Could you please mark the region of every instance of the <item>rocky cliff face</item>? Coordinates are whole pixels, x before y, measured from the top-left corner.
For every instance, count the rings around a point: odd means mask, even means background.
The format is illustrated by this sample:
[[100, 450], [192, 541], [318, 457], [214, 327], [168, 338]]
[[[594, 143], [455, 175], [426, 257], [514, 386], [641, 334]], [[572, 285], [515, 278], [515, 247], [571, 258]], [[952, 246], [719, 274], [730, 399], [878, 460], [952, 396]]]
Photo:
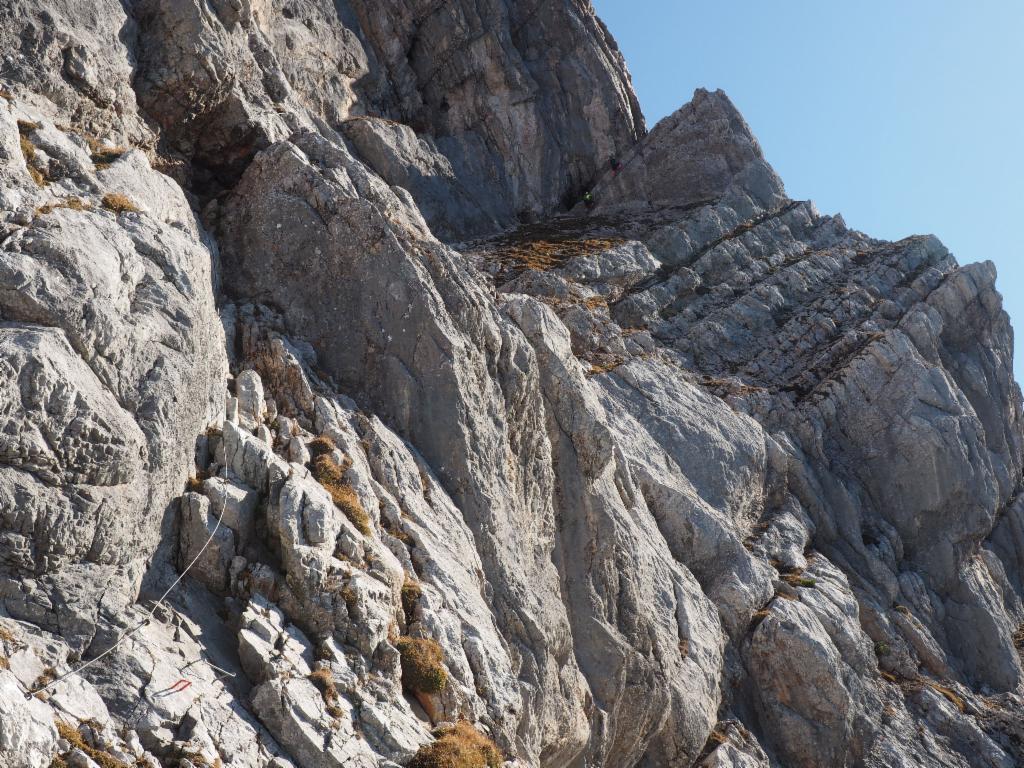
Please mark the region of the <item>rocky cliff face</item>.
[[[989, 263], [961, 268], [934, 237], [879, 242], [787, 195], [742, 118], [723, 94], [703, 92], [647, 134], [618, 49], [587, 3], [251, 0], [91, 2], [0, 2], [0, 650], [0, 765], [20, 768], [474, 766], [542, 767], [1012, 766], [1024, 763], [1024, 523], [1021, 394], [1012, 377], [1012, 332]], [[575, 205], [584, 189], [594, 189], [594, 208]]]

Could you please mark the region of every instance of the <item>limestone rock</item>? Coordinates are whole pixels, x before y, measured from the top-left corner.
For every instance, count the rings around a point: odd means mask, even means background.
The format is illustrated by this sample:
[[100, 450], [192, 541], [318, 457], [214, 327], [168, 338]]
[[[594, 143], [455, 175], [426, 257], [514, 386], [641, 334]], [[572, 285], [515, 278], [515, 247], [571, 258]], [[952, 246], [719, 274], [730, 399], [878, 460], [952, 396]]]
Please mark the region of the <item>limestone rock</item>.
[[593, 193], [602, 211], [618, 207], [684, 208], [722, 199], [736, 208], [740, 200], [769, 210], [786, 201], [782, 182], [765, 161], [758, 144], [744, 120], [724, 93], [698, 89], [691, 101], [675, 113], [659, 122], [649, 135], [618, 160], [622, 167], [617, 170], [607, 169]]
[[[290, 768], [408, 765], [449, 724], [464, 721], [516, 768], [743, 766], [1007, 766], [1024, 764], [1024, 536], [1022, 398], [1012, 375], [1012, 335], [991, 264], [963, 266], [932, 236], [880, 242], [787, 195], [743, 119], [723, 93], [703, 91], [646, 135], [622, 56], [587, 2], [246, 0], [93, 2], [0, 1], [0, 691], [0, 764], [20, 766], [116, 764]], [[576, 205], [592, 189], [595, 207]]]
[[54, 716], [49, 707], [35, 699], [26, 699], [22, 693], [13, 674], [7, 671], [0, 670], [0, 754], [5, 764], [15, 768], [46, 768], [55, 749], [58, 734], [54, 722]]

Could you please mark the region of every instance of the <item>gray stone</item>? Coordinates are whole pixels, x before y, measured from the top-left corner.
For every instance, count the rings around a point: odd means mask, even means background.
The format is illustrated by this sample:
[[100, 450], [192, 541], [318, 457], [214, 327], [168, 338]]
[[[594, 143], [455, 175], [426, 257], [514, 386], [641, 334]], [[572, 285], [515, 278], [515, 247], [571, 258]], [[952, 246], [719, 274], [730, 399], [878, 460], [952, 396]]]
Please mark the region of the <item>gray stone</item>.
[[263, 385], [258, 374], [252, 370], [245, 370], [235, 378], [235, 393], [238, 400], [238, 411], [240, 424], [247, 429], [254, 431], [261, 426], [266, 415], [266, 405], [264, 397]]
[[[724, 94], [703, 91], [646, 135], [621, 54], [587, 3], [278, 0], [194, 3], [29, 0], [0, 6], [0, 614], [0, 677], [0, 764], [90, 763], [53, 729], [55, 720], [76, 719], [85, 740], [125, 763], [278, 768], [406, 765], [442, 723], [471, 722], [516, 766], [1008, 766], [1024, 763], [1020, 642], [1024, 616], [1021, 394], [1012, 377], [1012, 334], [989, 264], [961, 267], [934, 237], [877, 241], [787, 195], [748, 127]], [[411, 692], [401, 636], [437, 643], [444, 688]], [[340, 474], [323, 488], [308, 465], [315, 438], [331, 439]], [[98, 662], [26, 702], [20, 689], [98, 657]], [[573, 207], [592, 188], [596, 207]]]
[[58, 737], [52, 710], [42, 702], [34, 698], [26, 699], [18, 686], [16, 677], [8, 671], [0, 670], [0, 758], [12, 768], [44, 768], [49, 765]]

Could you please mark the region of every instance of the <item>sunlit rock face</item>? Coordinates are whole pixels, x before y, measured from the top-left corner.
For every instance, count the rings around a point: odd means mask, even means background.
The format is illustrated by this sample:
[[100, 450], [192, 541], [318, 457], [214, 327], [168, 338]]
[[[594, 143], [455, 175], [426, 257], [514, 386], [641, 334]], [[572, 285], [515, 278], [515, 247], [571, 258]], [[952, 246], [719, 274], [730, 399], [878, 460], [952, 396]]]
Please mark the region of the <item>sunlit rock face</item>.
[[0, 766], [282, 768], [510, 765], [528, 767], [1013, 766], [1024, 762], [1020, 646], [1024, 646], [1021, 394], [1012, 376], [1012, 334], [989, 263], [962, 267], [934, 237], [879, 242], [787, 195], [744, 120], [724, 94], [701, 91], [647, 134], [621, 54], [588, 3], [285, 1], [0, 2], [0, 592]]

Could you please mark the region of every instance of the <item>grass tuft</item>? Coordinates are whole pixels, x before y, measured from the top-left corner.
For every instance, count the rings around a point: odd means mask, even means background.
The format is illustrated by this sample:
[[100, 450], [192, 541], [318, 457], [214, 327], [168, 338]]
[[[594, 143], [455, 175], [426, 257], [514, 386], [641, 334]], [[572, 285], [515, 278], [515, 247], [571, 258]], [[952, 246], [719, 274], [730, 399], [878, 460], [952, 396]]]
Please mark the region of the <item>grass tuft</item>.
[[396, 644], [401, 657], [402, 679], [404, 686], [415, 693], [434, 694], [444, 690], [447, 684], [447, 672], [443, 663], [443, 653], [439, 644], [432, 639], [403, 636], [399, 638]]
[[107, 168], [128, 151], [126, 147], [105, 147], [101, 146], [93, 149], [91, 153], [91, 159], [94, 165], [97, 170], [102, 170]]
[[422, 589], [420, 584], [407, 576], [401, 589], [401, 601], [407, 625], [412, 622], [416, 606], [422, 594]]
[[500, 768], [504, 762], [500, 751], [493, 741], [466, 721], [460, 721], [453, 726], [439, 732], [437, 740], [421, 747], [408, 764], [408, 768]]
[[793, 570], [782, 575], [781, 579], [791, 586], [795, 587], [814, 588], [816, 585], [816, 580], [802, 575], [804, 573], [800, 570]]
[[36, 679], [31, 687], [32, 691], [45, 686], [57, 678], [58, 674], [56, 670], [52, 667], [46, 667], [40, 675]]
[[45, 215], [50, 213], [55, 210], [63, 208], [78, 211], [85, 211], [90, 210], [89, 204], [76, 197], [71, 197], [43, 205], [36, 209], [36, 215]]
[[615, 356], [607, 355], [604, 359], [592, 361], [590, 369], [587, 373], [591, 376], [599, 375], [605, 373], [611, 372], [619, 367], [624, 363], [623, 359]]
[[709, 735], [702, 750], [693, 765], [704, 764], [705, 760], [721, 746], [729, 741], [729, 735], [728, 731], [724, 725], [719, 722], [714, 728]]
[[328, 491], [335, 504], [362, 534], [368, 536], [372, 534], [372, 529], [369, 517], [362, 505], [354, 489], [344, 479], [345, 470], [328, 452], [318, 456], [313, 462], [312, 470], [314, 478]]
[[414, 540], [401, 526], [390, 521], [387, 516], [382, 514], [381, 519], [381, 525], [388, 534], [397, 539], [407, 546], [411, 547], [414, 546]]
[[77, 728], [66, 722], [58, 720], [56, 724], [60, 737], [69, 742], [73, 748], [79, 749], [101, 768], [131, 768], [127, 764], [115, 758], [107, 752], [96, 749], [87, 743]]
[[966, 705], [963, 699], [954, 691], [947, 687], [927, 680], [927, 684], [935, 691], [943, 696], [955, 706], [962, 713], [966, 712]]
[[36, 158], [36, 150], [34, 145], [28, 137], [29, 134], [39, 126], [37, 124], [24, 121], [18, 121], [18, 126], [20, 135], [19, 140], [20, 147], [29, 173], [36, 185], [43, 188], [48, 182], [47, 177], [35, 166]]
[[104, 208], [118, 214], [129, 212], [139, 212], [140, 210], [129, 198], [124, 195], [115, 193], [108, 193], [102, 199], [102, 204]]
[[312, 460], [316, 459], [323, 455], [332, 453], [337, 449], [333, 439], [326, 435], [321, 435], [310, 442], [307, 446]]
[[338, 706], [339, 698], [339, 694], [333, 676], [328, 668], [324, 667], [320, 667], [311, 673], [308, 678], [320, 692], [327, 712], [331, 717], [337, 719], [344, 716], [344, 711]]
[[523, 240], [511, 244], [501, 252], [499, 258], [506, 267], [543, 271], [555, 268], [578, 256], [583, 256], [607, 250], [624, 242], [621, 238], [584, 238], [554, 236], [550, 239]]
[[36, 156], [35, 145], [23, 134], [19, 139], [21, 151], [27, 163], [30, 163], [34, 161]]
[[181, 758], [186, 759], [193, 764], [196, 768], [222, 768], [223, 764], [218, 756], [212, 765], [200, 752], [182, 752]]

